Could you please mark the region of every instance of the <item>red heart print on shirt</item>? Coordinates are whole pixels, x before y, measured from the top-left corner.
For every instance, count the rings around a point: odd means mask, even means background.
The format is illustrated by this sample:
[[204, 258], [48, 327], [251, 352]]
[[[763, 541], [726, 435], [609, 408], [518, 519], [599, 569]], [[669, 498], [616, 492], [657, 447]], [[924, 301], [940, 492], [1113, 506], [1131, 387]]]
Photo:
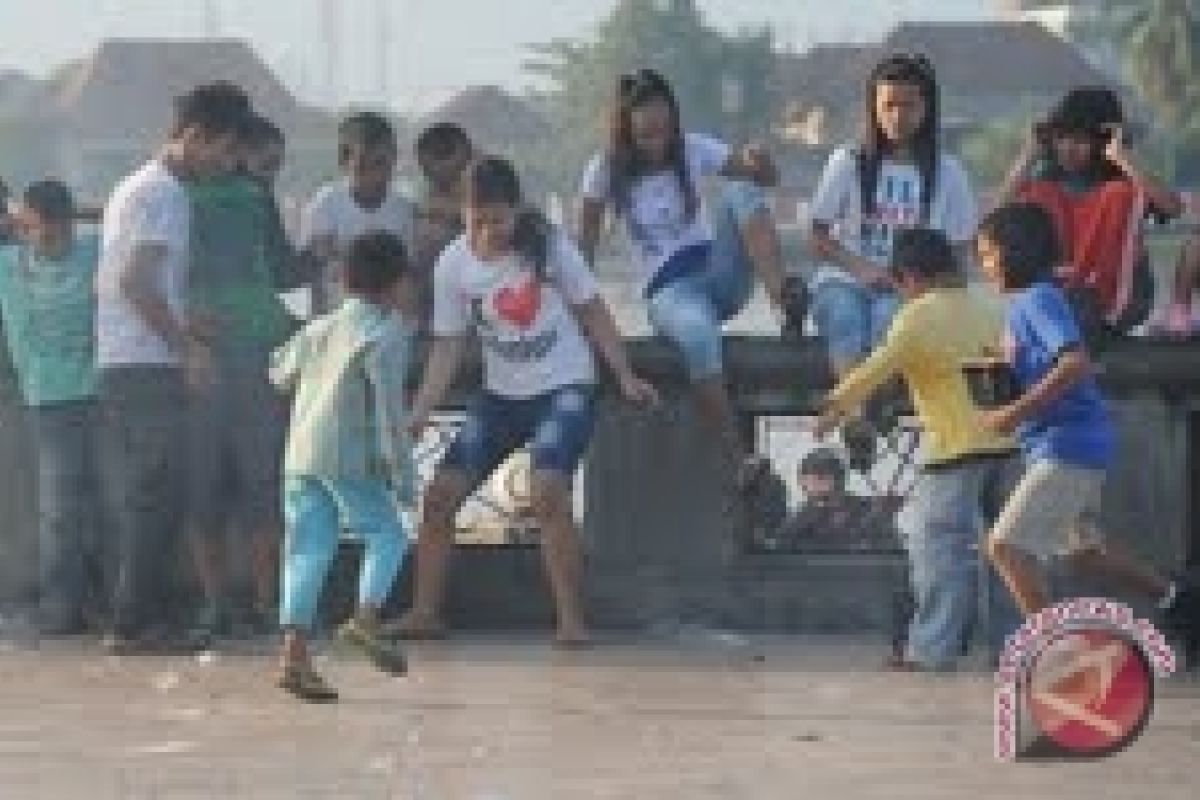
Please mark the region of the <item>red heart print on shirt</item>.
[[518, 287], [505, 287], [496, 292], [493, 303], [496, 314], [501, 318], [514, 324], [523, 329], [529, 328], [535, 320], [540, 309], [541, 287], [537, 280], [531, 279]]

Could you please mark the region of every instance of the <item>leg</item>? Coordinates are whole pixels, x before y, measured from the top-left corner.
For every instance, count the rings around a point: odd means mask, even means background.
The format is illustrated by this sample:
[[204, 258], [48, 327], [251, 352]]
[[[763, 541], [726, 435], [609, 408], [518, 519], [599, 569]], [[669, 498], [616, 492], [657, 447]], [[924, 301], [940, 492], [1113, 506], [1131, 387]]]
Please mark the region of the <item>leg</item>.
[[722, 444], [725, 457], [733, 464], [741, 463], [747, 456], [748, 449], [742, 439], [730, 396], [725, 385], [723, 367], [721, 317], [714, 304], [698, 286], [684, 280], [664, 287], [649, 300], [649, 318], [657, 333], [667, 339], [681, 352], [702, 423]]
[[[185, 455], [179, 438], [184, 395], [182, 377], [178, 369], [165, 367], [133, 367], [110, 370], [104, 378], [102, 388], [108, 456], [115, 485], [114, 506], [118, 531], [119, 566], [114, 593], [114, 629], [120, 639], [143, 633], [147, 621], [146, 607], [161, 608], [163, 603], [161, 574], [170, 568], [175, 552], [175, 515], [180, 503]], [[157, 583], [157, 592], [151, 592], [151, 583]]]
[[336, 699], [337, 694], [312, 669], [307, 643], [315, 618], [321, 591], [336, 551], [339, 523], [336, 505], [320, 483], [310, 478], [291, 478], [284, 482], [283, 500], [286, 531], [281, 586], [280, 624], [284, 633], [280, 656], [279, 686], [300, 698], [315, 701]]
[[594, 424], [594, 399], [590, 389], [564, 388], [554, 393], [548, 400], [546, 409], [530, 444], [533, 464], [532, 505], [542, 532], [542, 551], [556, 607], [558, 628], [557, 641], [564, 646], [584, 645], [588, 640], [587, 627], [581, 598], [582, 552], [573, 514], [571, 491], [573, 477], [590, 441]]
[[454, 547], [455, 517], [465, 501], [520, 443], [520, 430], [514, 430], [512, 409], [501, 400], [485, 394], [481, 397], [451, 444], [431, 483], [426, 487], [422, 501], [422, 517], [417, 537], [413, 607], [392, 627], [392, 631], [403, 638], [427, 638], [441, 635], [444, 628], [442, 609], [448, 565]]
[[187, 543], [194, 573], [203, 595], [203, 606], [195, 622], [199, 634], [206, 638], [227, 634], [228, 611], [226, 607], [228, 566], [225, 551], [230, 499], [227, 494], [228, 461], [240, 432], [237, 421], [246, 411], [230, 401], [226, 371], [223, 364], [219, 383], [201, 392], [191, 389], [187, 401], [186, 430], [188, 459], [187, 504]]
[[1023, 613], [1027, 616], [1035, 614], [1049, 606], [1051, 601], [1040, 566], [1035, 558], [1002, 540], [989, 538], [987, 544], [989, 558], [1001, 577], [1011, 595]]
[[1106, 538], [1102, 545], [1089, 547], [1071, 552], [1068, 558], [1073, 567], [1100, 577], [1125, 591], [1157, 601], [1166, 594], [1171, 583], [1154, 569], [1135, 557], [1123, 547]]
[[866, 288], [843, 281], [827, 281], [818, 285], [813, 292], [813, 316], [818, 334], [824, 339], [834, 373], [839, 377], [847, 372], [869, 351], [872, 320], [871, 309]]
[[62, 406], [30, 410], [38, 462], [39, 519], [40, 627], [46, 633], [69, 633], [78, 630], [82, 622], [85, 575], [84, 571], [86, 530], [92, 523], [85, 505], [88, 486], [86, 438], [89, 434], [85, 417], [88, 404], [73, 403]]
[[951, 667], [960, 653], [966, 633], [975, 618], [978, 600], [976, 589], [977, 556], [974, 547], [977, 542], [981, 480], [974, 464], [957, 468], [922, 474], [911, 503], [903, 517], [911, 565], [915, 607], [908, 634], [907, 661], [924, 668], [939, 669]]
[[785, 275], [779, 234], [763, 190], [747, 181], [728, 181], [721, 188], [720, 202], [713, 210], [714, 226], [711, 265], [705, 277], [709, 296], [716, 305], [723, 320], [733, 317], [748, 301], [753, 285], [753, 275], [759, 276], [775, 308], [783, 308]]

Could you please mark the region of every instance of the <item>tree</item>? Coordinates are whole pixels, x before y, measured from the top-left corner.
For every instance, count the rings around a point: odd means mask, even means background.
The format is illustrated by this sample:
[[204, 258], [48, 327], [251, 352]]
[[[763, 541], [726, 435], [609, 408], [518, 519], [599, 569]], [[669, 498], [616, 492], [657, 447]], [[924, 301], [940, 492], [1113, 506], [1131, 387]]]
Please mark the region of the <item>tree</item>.
[[543, 79], [548, 88], [543, 103], [557, 133], [552, 142], [537, 143], [537, 158], [549, 189], [572, 193], [588, 156], [602, 145], [616, 79], [621, 74], [645, 66], [662, 72], [674, 86], [687, 127], [723, 134], [733, 139], [762, 138], [770, 123], [774, 53], [772, 34], [765, 30], [725, 36], [707, 25], [693, 0], [620, 0], [611, 15], [601, 23], [591, 41], [558, 40], [531, 47], [533, 55], [525, 69]]

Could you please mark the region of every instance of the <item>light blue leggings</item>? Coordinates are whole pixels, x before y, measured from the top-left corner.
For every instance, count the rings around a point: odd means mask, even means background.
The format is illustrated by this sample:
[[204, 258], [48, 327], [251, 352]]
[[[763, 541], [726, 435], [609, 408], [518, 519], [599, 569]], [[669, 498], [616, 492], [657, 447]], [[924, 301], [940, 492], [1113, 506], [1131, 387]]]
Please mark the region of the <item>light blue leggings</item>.
[[313, 626], [320, 597], [343, 527], [361, 538], [365, 546], [364, 561], [359, 577], [358, 606], [380, 607], [386, 601], [401, 567], [408, 543], [408, 539], [386, 483], [378, 480], [334, 480], [309, 477], [289, 477], [284, 480], [283, 503], [286, 528], [282, 569], [280, 626], [310, 630]]
[[722, 186], [720, 199], [712, 209], [713, 240], [706, 269], [674, 281], [655, 292], [648, 302], [649, 319], [655, 331], [675, 345], [681, 352], [689, 379], [698, 381], [720, 374], [723, 370], [722, 347], [722, 324], [740, 312], [749, 300], [753, 286], [753, 268], [742, 241], [741, 229], [752, 216], [768, 210], [765, 194], [760, 188], [748, 182], [728, 181]]

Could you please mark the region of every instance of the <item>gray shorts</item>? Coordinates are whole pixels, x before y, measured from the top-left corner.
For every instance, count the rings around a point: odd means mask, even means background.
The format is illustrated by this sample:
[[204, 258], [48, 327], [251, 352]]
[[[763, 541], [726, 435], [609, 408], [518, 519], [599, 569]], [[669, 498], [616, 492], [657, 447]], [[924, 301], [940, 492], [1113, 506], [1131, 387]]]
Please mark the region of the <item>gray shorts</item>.
[[1030, 465], [1000, 514], [990, 534], [992, 540], [1004, 543], [1043, 560], [1062, 553], [1072, 553], [1098, 548], [1104, 544], [1099, 518], [1104, 477], [1104, 470], [1080, 467], [1059, 462], [1042, 460]]

